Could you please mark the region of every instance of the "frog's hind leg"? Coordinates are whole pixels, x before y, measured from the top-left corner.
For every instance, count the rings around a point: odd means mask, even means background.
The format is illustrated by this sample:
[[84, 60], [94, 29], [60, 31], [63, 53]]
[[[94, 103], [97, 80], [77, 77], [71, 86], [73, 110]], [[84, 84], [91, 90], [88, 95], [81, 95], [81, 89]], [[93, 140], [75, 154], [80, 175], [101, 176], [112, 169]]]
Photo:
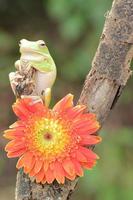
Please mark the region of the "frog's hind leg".
[[35, 96], [31, 95], [32, 96], [25, 95], [21, 95], [21, 98], [32, 98], [34, 103], [40, 102], [44, 103], [45, 106], [48, 107], [50, 103], [51, 99], [51, 88], [46, 88], [45, 91], [42, 92], [41, 96], [33, 95]]
[[44, 92], [43, 90], [41, 97], [42, 95], [42, 99], [45, 105], [48, 107], [50, 103], [51, 99], [51, 88], [46, 88]]

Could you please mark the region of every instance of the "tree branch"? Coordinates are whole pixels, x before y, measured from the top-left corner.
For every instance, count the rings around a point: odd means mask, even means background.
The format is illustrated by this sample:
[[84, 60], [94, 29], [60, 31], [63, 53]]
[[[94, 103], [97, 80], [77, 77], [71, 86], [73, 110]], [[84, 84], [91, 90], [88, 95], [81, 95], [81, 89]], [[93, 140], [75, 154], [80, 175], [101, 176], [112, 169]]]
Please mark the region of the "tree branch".
[[[115, 104], [123, 89], [127, 81], [131, 74], [130, 67], [131, 60], [133, 56], [133, 0], [115, 0], [113, 3], [112, 8], [106, 19], [106, 20], [100, 42], [92, 64], [92, 68], [86, 79], [79, 101], [79, 103], [87, 105], [88, 111], [96, 113], [97, 117], [102, 125]], [[48, 185], [49, 184], [41, 185], [31, 181], [28, 176], [24, 174], [22, 170], [19, 171], [17, 176], [16, 193], [16, 200], [68, 200], [72, 192], [73, 192], [78, 181], [78, 177], [75, 181], [66, 181], [64, 185], [59, 185], [56, 181], [52, 184]]]

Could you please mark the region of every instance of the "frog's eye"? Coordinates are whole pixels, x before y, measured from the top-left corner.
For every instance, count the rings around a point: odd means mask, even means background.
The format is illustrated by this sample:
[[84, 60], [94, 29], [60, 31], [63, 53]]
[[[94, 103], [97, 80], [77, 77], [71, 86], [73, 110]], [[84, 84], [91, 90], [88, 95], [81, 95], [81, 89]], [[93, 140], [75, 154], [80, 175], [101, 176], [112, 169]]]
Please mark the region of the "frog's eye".
[[19, 46], [20, 46], [24, 43], [29, 42], [25, 39], [21, 39], [19, 42]]
[[23, 45], [22, 44], [22, 40], [19, 41], [19, 46]]
[[39, 45], [42, 47], [46, 46], [45, 42], [43, 41], [39, 41]]
[[45, 43], [41, 43], [40, 46], [45, 46]]

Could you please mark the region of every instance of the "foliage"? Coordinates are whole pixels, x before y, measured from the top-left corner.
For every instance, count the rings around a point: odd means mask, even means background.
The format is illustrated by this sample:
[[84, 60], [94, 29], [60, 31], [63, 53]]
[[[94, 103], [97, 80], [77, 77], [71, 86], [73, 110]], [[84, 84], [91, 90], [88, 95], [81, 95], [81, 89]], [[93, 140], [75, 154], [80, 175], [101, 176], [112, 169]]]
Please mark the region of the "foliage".
[[100, 152], [101, 158], [94, 170], [90, 171], [91, 172], [86, 171], [86, 175], [81, 179], [80, 178], [80, 183], [79, 187], [81, 187], [82, 192], [81, 194], [79, 190], [75, 196], [75, 200], [79, 200], [81, 199], [88, 200], [88, 196], [90, 196], [89, 200], [90, 199], [103, 200], [103, 199], [108, 200], [122, 200], [126, 199], [131, 200], [133, 199], [133, 194], [132, 190], [133, 184], [133, 177], [132, 168], [133, 164], [132, 151], [133, 147], [132, 138], [132, 129], [126, 128], [122, 128], [116, 131], [109, 131], [103, 132], [103, 143], [98, 146], [100, 147], [96, 148], [96, 152]]

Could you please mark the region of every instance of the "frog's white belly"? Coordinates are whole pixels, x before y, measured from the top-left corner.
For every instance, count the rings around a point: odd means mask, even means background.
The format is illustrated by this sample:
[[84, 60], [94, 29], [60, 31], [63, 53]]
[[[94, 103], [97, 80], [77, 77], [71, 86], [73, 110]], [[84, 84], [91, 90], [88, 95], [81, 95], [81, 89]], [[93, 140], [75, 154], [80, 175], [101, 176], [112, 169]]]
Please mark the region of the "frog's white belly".
[[48, 72], [49, 73], [44, 73], [37, 71], [36, 70], [35, 77], [35, 91], [36, 95], [41, 95], [43, 91], [45, 91], [46, 88], [51, 88], [55, 80], [56, 76], [56, 71]]

